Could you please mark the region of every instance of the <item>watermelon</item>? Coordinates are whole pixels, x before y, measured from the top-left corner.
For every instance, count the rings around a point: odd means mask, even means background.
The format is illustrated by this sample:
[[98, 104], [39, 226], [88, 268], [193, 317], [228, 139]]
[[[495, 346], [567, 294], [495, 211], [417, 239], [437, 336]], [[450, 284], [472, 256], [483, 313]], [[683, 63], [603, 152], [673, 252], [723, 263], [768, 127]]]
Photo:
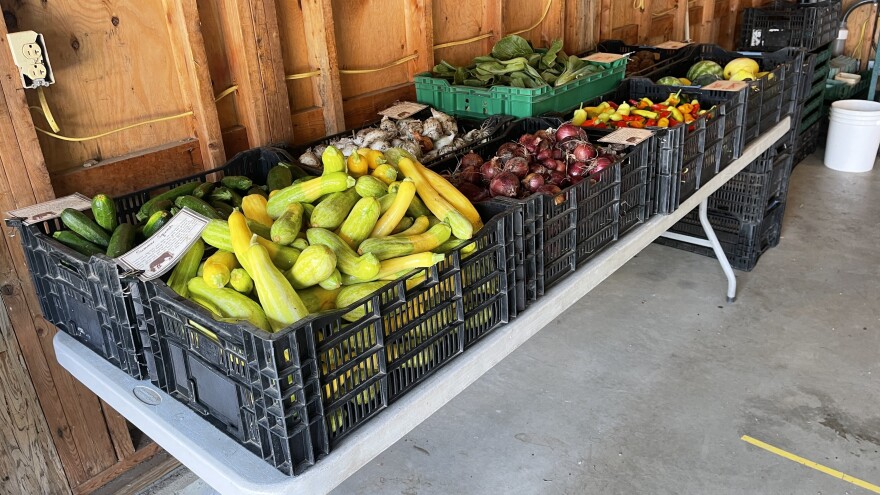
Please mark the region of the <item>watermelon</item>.
[[722, 79], [721, 77], [715, 74], [704, 74], [699, 76], [693, 80], [693, 84], [697, 86], [705, 86], [714, 82]]
[[699, 76], [706, 74], [712, 74], [718, 76], [719, 78], [723, 76], [723, 68], [716, 62], [708, 60], [704, 60], [696, 63], [690, 67], [686, 77], [692, 81], [696, 81]]
[[682, 84], [680, 80], [676, 77], [671, 76], [667, 76], [658, 80], [657, 83], [658, 85], [673, 86], [681, 86]]

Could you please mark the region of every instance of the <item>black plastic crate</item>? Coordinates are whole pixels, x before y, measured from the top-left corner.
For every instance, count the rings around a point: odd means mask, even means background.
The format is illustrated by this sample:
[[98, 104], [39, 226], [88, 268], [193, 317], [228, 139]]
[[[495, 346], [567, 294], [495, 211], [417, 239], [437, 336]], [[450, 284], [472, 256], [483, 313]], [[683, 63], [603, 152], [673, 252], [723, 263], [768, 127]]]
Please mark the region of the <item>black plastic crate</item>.
[[761, 173], [740, 172], [708, 198], [708, 206], [711, 213], [725, 214], [736, 218], [742, 222], [758, 222], [764, 217], [771, 206], [785, 198], [792, 165], [792, 156], [787, 152], [772, 158], [773, 165], [771, 170]]
[[650, 197], [649, 192], [652, 178], [649, 165], [653, 141], [635, 152], [630, 154], [621, 165], [621, 176], [619, 208], [618, 238], [639, 224], [647, 221], [650, 216]]
[[630, 45], [621, 40], [603, 40], [597, 44], [595, 52], [618, 54], [631, 54], [642, 51], [654, 54], [655, 65], [640, 69], [631, 62], [627, 65], [626, 77], [635, 77], [644, 76], [655, 70], [659, 67], [685, 54], [681, 49], [666, 49], [650, 46]]
[[792, 168], [802, 161], [809, 155], [815, 152], [818, 148], [821, 137], [821, 122], [817, 121], [810, 126], [802, 133], [797, 138], [797, 142], [793, 159]]
[[121, 282], [117, 265], [108, 257], [101, 255], [88, 258], [51, 238], [53, 232], [65, 229], [59, 218], [25, 226], [19, 219], [9, 219], [6, 223], [17, 230], [44, 318], [59, 329], [70, 335], [108, 361], [134, 378], [141, 379], [148, 375], [147, 365], [136, 331], [135, 324], [128, 312], [126, 302], [127, 287]]
[[[460, 132], [483, 128], [485, 132], [485, 138], [452, 151], [421, 162], [426, 165], [440, 161], [455, 153], [465, 153], [477, 146], [505, 133], [507, 128], [515, 121], [514, 117], [502, 115], [491, 116], [486, 119], [477, 119], [451, 116], [458, 124]], [[326, 145], [341, 138], [354, 137], [359, 131], [369, 128], [377, 128], [382, 120], [377, 118], [351, 130], [344, 131], [303, 144], [292, 145], [286, 144], [274, 144], [275, 149], [287, 153], [285, 160], [294, 163], [298, 163], [298, 158], [309, 149], [321, 145]], [[425, 119], [432, 116], [430, 106], [407, 118]]]
[[841, 0], [831, 0], [818, 4], [805, 6], [779, 1], [768, 7], [743, 9], [739, 45], [740, 49], [753, 49], [766, 51], [789, 47], [799, 47], [812, 51], [834, 40], [838, 32], [841, 13]]
[[[759, 223], [742, 223], [733, 217], [709, 214], [709, 219], [728, 260], [733, 268], [742, 271], [751, 271], [756, 265], [759, 259], [767, 250], [778, 245], [781, 233], [781, 227], [786, 203], [777, 203]], [[693, 211], [674, 226], [670, 231], [705, 239], [706, 237], [697, 215], [697, 211]], [[692, 244], [661, 237], [654, 241], [659, 244], [714, 258], [716, 257], [712, 248]]]

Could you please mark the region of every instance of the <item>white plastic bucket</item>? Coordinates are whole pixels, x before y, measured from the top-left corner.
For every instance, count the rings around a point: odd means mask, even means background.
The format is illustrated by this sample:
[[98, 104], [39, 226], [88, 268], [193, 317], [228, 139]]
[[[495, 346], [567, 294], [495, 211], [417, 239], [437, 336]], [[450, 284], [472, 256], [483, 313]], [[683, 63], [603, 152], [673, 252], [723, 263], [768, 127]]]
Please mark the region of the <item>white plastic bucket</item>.
[[843, 100], [832, 103], [829, 119], [829, 128], [824, 159], [824, 165], [830, 169], [847, 172], [866, 172], [872, 170], [880, 144], [880, 103], [866, 100]]

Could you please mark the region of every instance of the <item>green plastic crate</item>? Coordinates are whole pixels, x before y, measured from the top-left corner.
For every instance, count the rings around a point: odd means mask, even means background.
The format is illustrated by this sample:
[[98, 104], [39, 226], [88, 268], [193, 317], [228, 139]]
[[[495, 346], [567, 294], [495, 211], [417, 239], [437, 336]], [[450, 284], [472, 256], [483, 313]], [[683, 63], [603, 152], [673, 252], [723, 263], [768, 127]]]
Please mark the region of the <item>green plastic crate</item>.
[[871, 75], [871, 71], [864, 71], [860, 73], [862, 79], [855, 85], [849, 85], [840, 81], [832, 80], [826, 81], [826, 85], [824, 97], [825, 101], [835, 101], [847, 99], [857, 94], [866, 90], [869, 86]]
[[604, 94], [616, 89], [624, 77], [628, 58], [624, 57], [616, 61], [609, 63], [589, 62], [604, 67], [603, 71], [580, 78], [560, 87], [546, 86], [539, 88], [518, 88], [506, 86], [495, 86], [488, 88], [479, 88], [460, 85], [453, 85], [444, 79], [431, 77], [431, 73], [423, 73], [415, 76], [416, 95], [418, 102], [430, 105], [446, 113], [463, 117], [484, 118], [490, 115], [509, 115], [520, 118], [536, 116], [551, 112], [559, 112], [576, 106], [585, 101]]
[[823, 114], [821, 107], [815, 111], [809, 114], [804, 116], [798, 130], [798, 135], [804, 134], [807, 130], [821, 118]]

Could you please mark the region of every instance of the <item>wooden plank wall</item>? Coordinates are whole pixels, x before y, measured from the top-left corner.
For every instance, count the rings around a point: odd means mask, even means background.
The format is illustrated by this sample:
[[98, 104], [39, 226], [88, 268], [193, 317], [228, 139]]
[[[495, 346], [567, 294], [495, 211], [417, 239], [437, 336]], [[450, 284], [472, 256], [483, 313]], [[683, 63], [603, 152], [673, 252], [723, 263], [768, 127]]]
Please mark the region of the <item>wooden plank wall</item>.
[[[684, 39], [686, 21], [693, 40], [734, 48], [740, 9], [758, 4], [760, 0], [167, 0], [147, 2], [131, 0], [0, 0], [6, 26], [13, 31], [31, 29], [44, 34], [57, 82], [44, 92], [64, 137], [87, 137], [154, 119], [171, 118], [91, 139], [58, 139], [40, 131], [49, 128], [34, 91], [21, 91], [3, 35], [0, 39], [0, 83], [0, 212], [72, 192], [121, 194], [217, 166], [243, 148], [281, 141], [302, 143], [376, 119], [376, 112], [397, 100], [414, 99], [413, 77], [443, 59], [459, 65], [488, 52], [499, 37], [516, 31], [540, 47], [562, 37], [567, 53], [584, 53], [602, 39], [619, 38], [636, 45]], [[6, 236], [0, 244], [0, 290], [9, 318], [0, 317], [0, 371], [5, 379], [29, 375], [34, 387], [0, 388], [0, 423], [15, 424], [15, 429], [0, 428], [0, 440], [14, 455], [0, 458], [0, 467], [33, 459], [33, 472], [22, 471], [0, 488], [18, 487], [27, 492], [87, 492], [151, 451], [133, 449], [124, 421], [65, 373], [54, 360], [51, 342], [55, 329], [42, 320], [18, 243]], [[850, 20], [850, 51], [871, 9], [864, 8]]]

